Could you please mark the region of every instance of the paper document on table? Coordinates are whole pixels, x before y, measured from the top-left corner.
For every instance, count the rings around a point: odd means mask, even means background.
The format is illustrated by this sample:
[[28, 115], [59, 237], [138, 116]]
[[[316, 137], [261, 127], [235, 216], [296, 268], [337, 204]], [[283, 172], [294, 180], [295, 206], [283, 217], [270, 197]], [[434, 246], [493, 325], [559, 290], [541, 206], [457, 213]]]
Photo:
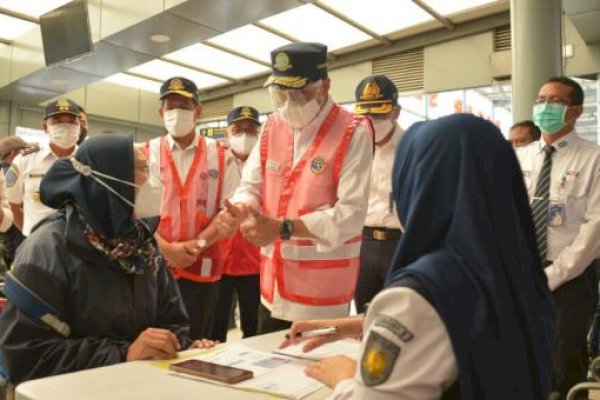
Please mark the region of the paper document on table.
[[234, 384], [228, 384], [187, 374], [173, 373], [177, 375], [192, 379], [196, 379], [215, 384], [242, 390], [260, 392], [295, 400], [299, 400], [324, 387], [322, 383], [305, 375], [304, 370], [305, 364], [298, 361], [268, 353], [256, 351], [239, 344], [234, 344], [210, 353], [194, 357], [194, 359], [202, 360], [214, 363], [253, 371], [254, 378]]
[[360, 345], [359, 341], [350, 339], [346, 339], [328, 343], [321, 346], [308, 352], [304, 352], [302, 349], [306, 345], [306, 341], [281, 349], [277, 349], [273, 351], [275, 353], [292, 357], [309, 360], [317, 361], [329, 357], [340, 355], [345, 355], [356, 360]]

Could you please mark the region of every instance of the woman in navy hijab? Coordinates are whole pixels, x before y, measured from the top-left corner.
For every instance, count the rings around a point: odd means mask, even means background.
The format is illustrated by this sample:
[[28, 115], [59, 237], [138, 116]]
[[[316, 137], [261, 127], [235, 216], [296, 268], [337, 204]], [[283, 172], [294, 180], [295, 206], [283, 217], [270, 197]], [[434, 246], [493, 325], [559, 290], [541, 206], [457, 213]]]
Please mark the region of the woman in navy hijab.
[[334, 398], [404, 399], [521, 400], [546, 400], [551, 389], [554, 312], [550, 294], [536, 249], [533, 223], [519, 165], [511, 148], [495, 126], [479, 118], [464, 113], [413, 125], [406, 133], [397, 150], [393, 174], [393, 190], [399, 216], [406, 229], [398, 246], [385, 289], [374, 299], [365, 317], [301, 322], [295, 324], [289, 333], [327, 326], [337, 326], [338, 333], [311, 339], [304, 348], [310, 349], [335, 339], [362, 336], [359, 364], [345, 357], [336, 357], [308, 366], [307, 373], [335, 388]]

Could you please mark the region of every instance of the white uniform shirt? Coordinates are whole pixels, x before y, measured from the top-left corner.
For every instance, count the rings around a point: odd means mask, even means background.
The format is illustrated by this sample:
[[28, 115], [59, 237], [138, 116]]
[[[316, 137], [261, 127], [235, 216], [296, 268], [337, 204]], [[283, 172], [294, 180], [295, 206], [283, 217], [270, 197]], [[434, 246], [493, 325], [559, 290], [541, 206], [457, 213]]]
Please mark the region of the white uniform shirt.
[[0, 173], [0, 207], [2, 208], [3, 214], [2, 220], [0, 222], [0, 232], [6, 232], [11, 226], [13, 222], [13, 214], [8, 201], [7, 194], [7, 189], [5, 184], [4, 175], [3, 173]]
[[375, 145], [375, 152], [372, 169], [370, 184], [367, 217], [366, 215], [365, 226], [372, 227], [382, 227], [392, 229], [399, 229], [400, 225], [395, 206], [392, 194], [392, 170], [394, 163], [396, 148], [403, 134], [402, 128], [396, 123], [393, 135], [387, 143], [380, 147]]
[[[33, 226], [41, 220], [57, 210], [48, 207], [41, 203], [39, 190], [41, 181], [43, 177], [55, 161], [61, 159], [52, 150], [50, 146], [48, 145], [42, 147], [36, 152], [24, 155], [21, 154], [15, 157], [11, 167], [5, 178], [7, 187], [8, 201], [15, 204], [23, 204], [23, 235], [28, 237]], [[75, 152], [77, 148], [75, 146], [74, 152], [63, 158], [70, 158]], [[16, 178], [10, 174], [16, 174]]]
[[[600, 147], [579, 137], [573, 131], [553, 144], [556, 149], [552, 157], [552, 167], [550, 181], [550, 209], [554, 205], [564, 208], [564, 215], [558, 220], [562, 220], [560, 225], [548, 227], [547, 242], [548, 246], [547, 259], [553, 263], [545, 268], [550, 289], [554, 290], [566, 282], [582, 274], [592, 261], [600, 255]], [[521, 166], [530, 201], [533, 198], [544, 159], [543, 147], [546, 145], [543, 139], [516, 151]]]
[[[376, 296], [368, 309], [363, 328], [363, 340], [360, 348], [355, 378], [340, 382], [329, 399], [338, 400], [358, 399], [381, 400], [430, 400], [439, 399], [442, 395], [458, 378], [458, 368], [448, 333], [436, 310], [420, 295], [412, 289], [399, 287], [384, 290]], [[380, 335], [379, 342], [383, 341], [388, 349], [397, 349], [396, 357], [389, 356], [394, 351], [387, 352], [386, 363], [391, 359], [394, 364], [388, 366], [391, 370], [387, 378], [381, 383], [369, 386], [365, 384], [364, 377], [367, 373], [370, 335]]]
[[[361, 233], [366, 213], [366, 207], [373, 154], [371, 137], [363, 126], [359, 126], [350, 143], [342, 166], [337, 193], [338, 200], [333, 207], [299, 217], [314, 236], [318, 251], [328, 251]], [[263, 297], [261, 302], [272, 311], [272, 317], [292, 320], [348, 316], [349, 304], [333, 306], [313, 306], [303, 305], [280, 298], [276, 284], [273, 304], [269, 304]], [[243, 170], [240, 185], [230, 200], [231, 203], [245, 203], [259, 210], [261, 205], [262, 175], [260, 157], [260, 136], [258, 144], [254, 147], [247, 160]], [[329, 99], [315, 120], [301, 130], [294, 130], [294, 166], [310, 146], [324, 120], [334, 105], [333, 100]]]
[[224, 179], [223, 181], [221, 205], [223, 207], [224, 200], [232, 196], [238, 187], [239, 187], [243, 169], [246, 162], [239, 159], [229, 149], [226, 151], [225, 172]]
[[166, 134], [168, 147], [171, 152], [175, 166], [178, 172], [182, 184], [184, 184], [194, 159], [199, 141], [199, 135], [197, 132], [194, 138], [187, 148], [183, 149], [180, 146], [173, 138], [170, 134]]

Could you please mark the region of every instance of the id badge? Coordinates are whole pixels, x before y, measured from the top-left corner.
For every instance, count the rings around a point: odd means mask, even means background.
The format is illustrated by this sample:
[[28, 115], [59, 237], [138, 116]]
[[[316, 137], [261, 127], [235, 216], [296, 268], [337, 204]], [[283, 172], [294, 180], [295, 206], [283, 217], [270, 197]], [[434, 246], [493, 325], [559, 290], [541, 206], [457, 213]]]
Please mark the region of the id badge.
[[550, 203], [548, 209], [548, 225], [554, 227], [558, 227], [563, 225], [565, 221], [565, 204], [556, 202], [554, 203]]

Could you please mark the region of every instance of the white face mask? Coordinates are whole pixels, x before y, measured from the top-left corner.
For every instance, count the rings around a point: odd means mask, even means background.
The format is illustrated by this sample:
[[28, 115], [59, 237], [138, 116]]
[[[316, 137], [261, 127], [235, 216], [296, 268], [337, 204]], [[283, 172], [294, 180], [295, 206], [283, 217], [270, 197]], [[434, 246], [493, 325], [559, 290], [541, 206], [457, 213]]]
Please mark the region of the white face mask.
[[49, 125], [47, 127], [50, 138], [51, 143], [63, 149], [69, 149], [74, 147], [79, 137], [80, 131], [80, 124], [62, 123], [55, 124]]
[[[73, 157], [70, 160], [74, 169], [83, 175], [93, 179], [127, 204], [133, 208], [133, 215], [137, 218], [147, 218], [160, 215], [162, 199], [163, 186], [159, 179], [151, 175], [148, 178], [142, 185], [137, 185], [131, 182], [126, 181], [95, 171], [90, 167], [80, 162]], [[100, 178], [116, 181], [127, 185], [138, 188], [138, 192], [134, 204]]]
[[389, 134], [393, 127], [395, 121], [388, 119], [378, 119], [375, 118], [371, 119], [375, 133], [375, 143], [379, 142], [385, 138]]
[[194, 114], [195, 114], [194, 110], [176, 109], [172, 109], [164, 112], [163, 116], [165, 128], [169, 134], [176, 138], [182, 137], [190, 133], [195, 128]]
[[231, 135], [228, 137], [228, 141], [231, 148], [235, 153], [240, 155], [245, 156], [249, 154], [257, 141], [257, 136], [249, 134], [245, 132], [237, 135]]
[[295, 129], [299, 129], [303, 128], [313, 121], [318, 114], [321, 108], [321, 107], [315, 98], [302, 105], [299, 105], [292, 101], [288, 101], [285, 105], [277, 110], [288, 125]]

